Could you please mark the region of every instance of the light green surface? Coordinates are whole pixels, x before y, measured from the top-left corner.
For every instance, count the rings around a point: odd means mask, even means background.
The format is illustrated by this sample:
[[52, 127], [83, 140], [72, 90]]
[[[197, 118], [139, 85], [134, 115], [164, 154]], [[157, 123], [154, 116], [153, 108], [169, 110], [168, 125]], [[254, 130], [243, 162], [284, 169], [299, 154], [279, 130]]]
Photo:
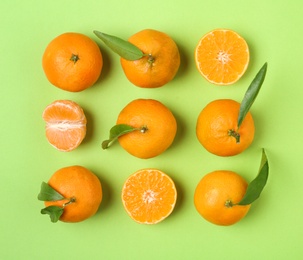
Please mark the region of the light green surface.
[[[213, 1], [174, 1], [170, 0], [138, 1], [113, 0], [109, 1], [24, 1], [2, 0], [0, 4], [1, 20], [0, 62], [1, 94], [1, 150], [0, 201], [1, 259], [262, 259], [298, 259], [303, 254], [302, 241], [303, 228], [302, 219], [303, 176], [302, 171], [302, 97], [303, 82], [302, 63], [303, 58], [302, 45], [303, 1]], [[223, 158], [212, 155], [205, 151], [195, 138], [195, 123], [200, 110], [210, 101], [220, 98], [230, 98], [241, 101], [245, 91], [253, 77], [266, 60], [268, 64], [268, 73], [258, 97], [251, 110], [255, 119], [256, 131], [255, 141], [247, 151], [235, 157]], [[98, 30], [125, 38], [144, 28], [158, 29], [170, 35], [179, 46], [182, 58], [182, 65], [176, 78], [164, 87], [151, 90], [138, 88], [129, 83], [123, 73], [117, 56], [109, 51], [95, 36], [92, 31]], [[109, 128], [113, 125], [120, 110], [134, 98], [154, 98], [166, 104], [176, 116], [179, 128], [177, 137], [172, 147], [159, 157], [147, 160], [136, 159], [128, 154], [117, 144], [106, 151], [102, 150], [100, 144], [108, 135]], [[193, 205], [194, 189], [203, 175], [217, 169], [234, 170], [250, 181], [257, 175], [262, 147], [266, 149], [270, 166], [270, 173], [268, 183], [259, 200], [255, 202], [246, 218], [234, 226], [221, 227], [210, 224], [199, 216]], [[48, 217], [39, 213], [44, 204], [36, 199], [42, 181], [47, 181], [54, 171], [62, 167], [76, 164], [82, 165], [94, 171], [103, 183], [104, 199], [98, 213], [90, 219], [77, 224], [51, 223]], [[47, 80], [41, 68], [41, 57], [48, 42], [56, 36], [68, 30], [83, 33], [98, 41], [104, 56], [104, 67], [102, 76], [95, 86], [80, 93], [69, 93], [55, 88]], [[251, 61], [247, 72], [239, 82], [232, 86], [218, 87], [206, 82], [195, 68], [193, 53], [198, 40], [207, 32], [218, 27], [230, 28], [241, 34], [248, 42], [251, 52]], [[127, 216], [120, 200], [121, 187], [126, 178], [135, 171], [147, 167], [154, 167], [163, 170], [175, 180], [178, 190], [178, 202], [173, 214], [160, 224], [150, 226], [137, 224]], [[71, 99], [79, 103], [85, 111], [88, 119], [88, 134], [83, 144], [73, 152], [63, 153], [56, 150], [47, 143], [44, 133], [44, 123], [41, 117], [43, 109], [55, 99]]]

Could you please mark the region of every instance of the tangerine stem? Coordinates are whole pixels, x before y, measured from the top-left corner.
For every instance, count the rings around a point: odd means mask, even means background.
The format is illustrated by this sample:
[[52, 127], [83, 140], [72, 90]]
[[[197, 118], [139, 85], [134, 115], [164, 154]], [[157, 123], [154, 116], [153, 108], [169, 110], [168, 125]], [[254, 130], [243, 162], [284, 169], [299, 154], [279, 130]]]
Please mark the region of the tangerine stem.
[[225, 204], [224, 205], [228, 208], [230, 208], [234, 206], [234, 205], [231, 200], [226, 200]]
[[147, 126], [143, 126], [139, 129], [141, 133], [145, 133], [148, 129]]
[[153, 54], [148, 54], [148, 61], [151, 65], [155, 60], [155, 58], [151, 55]]
[[78, 55], [74, 54], [73, 53], [70, 59], [72, 61], [73, 61], [74, 64], [80, 59]]
[[236, 131], [232, 129], [228, 130], [228, 135], [234, 137], [236, 139], [236, 143], [240, 143], [240, 134]]
[[67, 202], [63, 204], [63, 208], [66, 208], [64, 207], [72, 203], [76, 202], [76, 198], [75, 197], [71, 197], [68, 202]]

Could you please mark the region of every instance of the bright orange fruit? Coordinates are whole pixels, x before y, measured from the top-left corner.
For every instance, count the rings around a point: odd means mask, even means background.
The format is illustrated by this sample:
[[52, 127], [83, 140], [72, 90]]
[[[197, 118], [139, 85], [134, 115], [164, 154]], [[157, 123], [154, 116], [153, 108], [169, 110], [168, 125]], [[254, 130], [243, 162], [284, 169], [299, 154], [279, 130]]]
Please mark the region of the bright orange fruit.
[[131, 36], [128, 40], [143, 52], [145, 56], [137, 60], [132, 61], [122, 58], [120, 59], [122, 67], [126, 76], [130, 82], [139, 87], [146, 88], [155, 88], [163, 86], [174, 78], [180, 66], [180, 56], [178, 48], [175, 42], [165, 33], [150, 29], [145, 29]]
[[168, 217], [175, 207], [177, 196], [177, 192], [173, 180], [168, 175], [157, 169], [143, 169], [134, 173], [126, 180], [122, 189], [122, 200], [125, 210], [134, 221], [143, 224], [156, 224]]
[[250, 205], [236, 205], [245, 195], [248, 184], [242, 177], [234, 172], [221, 170], [209, 173], [201, 179], [196, 188], [194, 196], [194, 204], [197, 210], [202, 217], [213, 224], [226, 226], [234, 224], [242, 219], [246, 215], [250, 208]]
[[134, 131], [119, 137], [119, 143], [126, 151], [136, 157], [145, 159], [154, 157], [162, 153], [172, 145], [177, 131], [177, 123], [175, 118], [171, 111], [163, 104], [157, 100], [149, 99], [138, 99], [131, 102], [123, 108], [118, 117], [116, 124], [126, 124], [136, 128], [142, 128], [142, 131]]
[[237, 32], [227, 29], [217, 29], [208, 33], [201, 38], [195, 49], [195, 60], [198, 71], [210, 82], [219, 85], [227, 85], [232, 84], [239, 80], [245, 72], [248, 66], [250, 57], [249, 54], [249, 49], [245, 40]]
[[241, 153], [250, 146], [254, 138], [255, 128], [252, 116], [250, 112], [248, 112], [238, 130], [238, 116], [240, 109], [240, 104], [236, 101], [228, 99], [222, 99], [220, 100], [215, 100], [209, 103], [201, 112], [198, 117], [196, 127], [196, 134], [199, 141], [205, 149], [214, 154], [220, 156], [232, 156]]
[[80, 145], [84, 138], [86, 134], [86, 123], [87, 121], [83, 109], [76, 103], [72, 101], [68, 100], [57, 100], [52, 103], [46, 107], [42, 115], [43, 119], [46, 123], [46, 136], [48, 141], [52, 146], [61, 151], [67, 152], [76, 149]]
[[87, 89], [96, 83], [101, 73], [103, 65], [103, 61], [102, 54], [97, 44], [92, 39], [82, 34], [69, 32], [71, 33], [65, 33], [58, 36], [51, 41], [46, 48], [43, 55], [42, 62], [43, 69], [48, 80], [55, 86], [61, 89], [72, 92], [78, 92]]
[[102, 188], [101, 183], [97, 176], [85, 167], [79, 166], [71, 166], [60, 169], [53, 174], [49, 180], [48, 183], [52, 188], [62, 195], [65, 199], [57, 201], [45, 201], [45, 206], [58, 206], [64, 208], [63, 213], [60, 218], [61, 221], [66, 222], [79, 222], [84, 220], [94, 215], [97, 211], [99, 207], [102, 200]]

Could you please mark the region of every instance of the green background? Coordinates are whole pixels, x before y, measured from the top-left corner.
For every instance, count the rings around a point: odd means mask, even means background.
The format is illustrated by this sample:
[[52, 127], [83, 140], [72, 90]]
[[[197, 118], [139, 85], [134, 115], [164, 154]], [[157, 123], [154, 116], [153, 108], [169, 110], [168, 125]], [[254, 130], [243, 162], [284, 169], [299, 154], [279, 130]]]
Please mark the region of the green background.
[[[2, 0], [0, 4], [1, 20], [0, 62], [1, 88], [1, 148], [0, 201], [1, 259], [248, 259], [299, 259], [303, 252], [302, 243], [303, 228], [302, 185], [302, 87], [303, 81], [302, 64], [303, 56], [302, 47], [303, 1], [292, 1], [260, 0], [250, 1], [190, 0], [178, 2], [174, 0], [132, 1], [113, 0], [109, 1], [24, 1]], [[251, 110], [255, 120], [256, 132], [254, 143], [247, 151], [234, 157], [222, 158], [208, 153], [198, 142], [195, 135], [195, 123], [200, 110], [210, 101], [221, 98], [231, 98], [240, 102], [249, 84], [259, 69], [267, 60], [268, 64], [267, 76], [258, 97]], [[125, 38], [145, 28], [153, 28], [167, 33], [176, 41], [181, 53], [182, 63], [176, 78], [164, 87], [157, 89], [141, 89], [131, 84], [124, 75], [117, 56], [102, 44], [93, 33], [94, 29]], [[178, 134], [172, 147], [163, 154], [153, 159], [141, 160], [128, 154], [117, 144], [105, 151], [100, 146], [121, 109], [132, 100], [137, 98], [154, 98], [168, 106], [176, 116], [178, 123]], [[249, 213], [241, 222], [229, 227], [216, 226], [205, 221], [196, 211], [193, 204], [193, 194], [198, 181], [207, 173], [214, 170], [223, 169], [236, 171], [250, 182], [258, 172], [262, 146], [266, 149], [270, 167], [270, 173], [267, 185], [259, 200], [254, 203]], [[77, 164], [89, 168], [99, 177], [103, 185], [104, 198], [98, 214], [78, 224], [51, 223], [48, 216], [39, 214], [44, 204], [36, 199], [42, 181], [47, 181], [58, 168]], [[104, 66], [101, 78], [94, 87], [79, 93], [71, 93], [55, 88], [47, 81], [41, 66], [41, 58], [47, 44], [56, 36], [67, 31], [79, 32], [87, 35], [98, 42], [104, 56]], [[231, 86], [221, 87], [210, 84], [196, 71], [193, 52], [199, 39], [207, 32], [220, 27], [233, 29], [246, 39], [250, 47], [251, 61], [247, 71], [239, 82]], [[126, 178], [135, 171], [147, 167], [154, 167], [162, 170], [174, 178], [178, 191], [178, 202], [174, 211], [166, 220], [156, 225], [140, 225], [130, 219], [124, 210], [120, 198], [121, 188]], [[70, 99], [82, 105], [88, 120], [88, 134], [79, 148], [69, 153], [62, 153], [51, 147], [46, 141], [42, 113], [46, 106], [57, 99]]]

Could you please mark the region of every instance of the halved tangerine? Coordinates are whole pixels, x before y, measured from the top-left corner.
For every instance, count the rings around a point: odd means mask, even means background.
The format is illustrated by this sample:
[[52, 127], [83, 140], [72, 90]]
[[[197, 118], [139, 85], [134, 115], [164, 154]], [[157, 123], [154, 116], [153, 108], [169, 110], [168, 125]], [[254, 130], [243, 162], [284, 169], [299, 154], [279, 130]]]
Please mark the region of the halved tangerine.
[[134, 173], [126, 180], [122, 189], [122, 200], [125, 210], [134, 221], [143, 224], [155, 224], [167, 218], [172, 212], [175, 206], [177, 198], [177, 193], [175, 185], [172, 179], [168, 175], [161, 171], [156, 169], [142, 169]]
[[247, 42], [239, 34], [234, 31], [227, 29], [216, 29], [211, 31], [202, 37], [196, 47], [195, 52], [195, 60], [198, 71], [211, 83], [219, 85], [229, 85], [234, 83], [240, 79], [245, 72], [248, 66], [250, 57]]

